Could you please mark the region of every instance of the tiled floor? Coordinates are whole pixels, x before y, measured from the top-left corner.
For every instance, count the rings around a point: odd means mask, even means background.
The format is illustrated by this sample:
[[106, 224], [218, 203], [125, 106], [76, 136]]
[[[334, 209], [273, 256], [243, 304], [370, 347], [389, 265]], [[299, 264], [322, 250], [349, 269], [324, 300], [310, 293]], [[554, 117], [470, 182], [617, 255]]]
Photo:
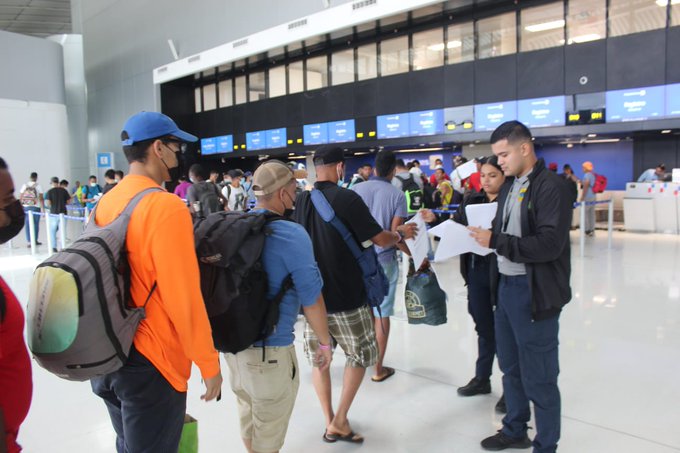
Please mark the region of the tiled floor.
[[[579, 257], [577, 235], [573, 236], [572, 282], [574, 297], [561, 317], [561, 368], [560, 383], [563, 400], [563, 424], [560, 451], [583, 453], [668, 453], [680, 450], [680, 384], [680, 236], [615, 233], [612, 251], [607, 250], [606, 232], [598, 232], [595, 239], [588, 239], [585, 257]], [[493, 395], [460, 399], [455, 391], [472, 377], [477, 343], [472, 322], [466, 311], [466, 292], [454, 261], [438, 268], [438, 275], [447, 277], [443, 284], [449, 295], [449, 323], [439, 327], [409, 326], [403, 315], [403, 297], [397, 302], [401, 309], [395, 320], [385, 363], [398, 369], [396, 376], [381, 384], [370, 382], [367, 376], [349, 416], [354, 428], [366, 436], [365, 445], [325, 444], [320, 440], [324, 427], [319, 406], [311, 385], [310, 369], [301, 357], [301, 345], [297, 346], [302, 370], [300, 391], [283, 451], [303, 453], [356, 451], [375, 452], [480, 452], [479, 441], [500, 427], [500, 418], [492, 409], [501, 391], [499, 372], [492, 377]], [[34, 366], [35, 391], [31, 411], [19, 435], [26, 452], [55, 453], [113, 452], [114, 437], [103, 403], [90, 392], [89, 384], [63, 381]], [[188, 399], [188, 412], [198, 419], [201, 452], [242, 451], [233, 397], [225, 383], [223, 401], [207, 404], [198, 399], [202, 389], [197, 372], [193, 374]], [[4, 245], [0, 250], [0, 272], [24, 302], [27, 298], [27, 281], [37, 260], [28, 256], [26, 249], [8, 250]], [[332, 369], [335, 393], [339, 392], [344, 360], [337, 354]]]

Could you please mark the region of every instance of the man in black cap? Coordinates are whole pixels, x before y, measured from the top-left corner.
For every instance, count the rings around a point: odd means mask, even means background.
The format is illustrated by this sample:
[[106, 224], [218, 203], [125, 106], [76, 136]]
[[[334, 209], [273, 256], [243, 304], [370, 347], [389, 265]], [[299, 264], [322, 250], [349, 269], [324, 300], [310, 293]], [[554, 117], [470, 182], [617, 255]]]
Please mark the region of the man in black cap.
[[[305, 329], [305, 348], [308, 358], [314, 367], [313, 382], [324, 413], [326, 428], [322, 439], [327, 442], [346, 441], [356, 443], [363, 442], [363, 436], [353, 432], [347, 417], [349, 409], [362, 381], [367, 367], [375, 365], [378, 354], [375, 332], [371, 312], [367, 304], [362, 272], [348, 246], [334, 227], [323, 220], [314, 207], [310, 192], [305, 191], [297, 197], [293, 219], [304, 227], [311, 237], [317, 262], [324, 281], [323, 294], [328, 314], [328, 324], [332, 347], [339, 345], [346, 355], [345, 373], [340, 401], [336, 412], [332, 406], [330, 373], [328, 369], [321, 371], [313, 360], [320, 343], [308, 324]], [[313, 159], [318, 179], [313, 189], [321, 191], [335, 212], [336, 217], [345, 225], [362, 249], [374, 244], [384, 248], [393, 246], [404, 239], [413, 237], [417, 231], [414, 225], [402, 225], [394, 232], [384, 230], [375, 220], [361, 197], [353, 191], [337, 186], [344, 178], [345, 167], [343, 149], [331, 145], [318, 148]]]

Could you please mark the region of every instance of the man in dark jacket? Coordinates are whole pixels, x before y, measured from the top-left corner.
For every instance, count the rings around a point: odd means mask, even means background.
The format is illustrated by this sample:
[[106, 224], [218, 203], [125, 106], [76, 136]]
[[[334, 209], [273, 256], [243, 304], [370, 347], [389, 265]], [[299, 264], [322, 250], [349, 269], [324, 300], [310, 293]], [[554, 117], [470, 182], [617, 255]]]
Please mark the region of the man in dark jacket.
[[570, 252], [569, 233], [571, 209], [568, 189], [559, 176], [547, 170], [543, 160], [538, 160], [535, 154], [530, 131], [522, 123], [512, 120], [499, 126], [491, 136], [491, 147], [508, 179], [501, 190], [498, 209], [491, 231], [471, 227], [472, 234], [480, 245], [494, 248], [498, 256], [498, 265], [492, 268], [492, 294], [496, 295], [495, 325], [498, 361], [502, 371], [507, 413], [503, 420], [503, 428], [495, 435], [483, 440], [481, 446], [488, 450], [502, 450], [508, 448], [528, 448], [533, 445], [527, 436], [527, 424], [530, 418], [530, 401], [534, 403], [535, 413], [536, 435], [533, 441], [534, 453], [556, 452], [560, 432], [561, 404], [557, 380], [559, 372], [558, 355], [559, 316], [562, 308], [571, 299], [570, 278]]

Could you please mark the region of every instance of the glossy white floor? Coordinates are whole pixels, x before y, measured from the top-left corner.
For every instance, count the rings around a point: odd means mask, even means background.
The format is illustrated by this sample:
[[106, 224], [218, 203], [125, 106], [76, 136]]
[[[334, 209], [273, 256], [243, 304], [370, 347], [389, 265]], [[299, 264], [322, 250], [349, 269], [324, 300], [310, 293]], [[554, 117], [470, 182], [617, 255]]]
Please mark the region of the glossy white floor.
[[[561, 317], [561, 388], [563, 400], [563, 430], [560, 452], [667, 453], [680, 450], [680, 385], [676, 384], [680, 375], [680, 239], [676, 236], [615, 233], [612, 251], [607, 250], [606, 232], [598, 232], [595, 239], [588, 239], [585, 258], [578, 257], [576, 232], [571, 239], [574, 246], [572, 284], [574, 297]], [[457, 397], [456, 388], [472, 378], [476, 349], [475, 331], [466, 310], [466, 294], [455, 261], [437, 270], [448, 277], [442, 284], [449, 294], [449, 323], [440, 327], [408, 326], [403, 314], [403, 297], [398, 301], [399, 313], [394, 319], [386, 363], [398, 369], [396, 376], [383, 383], [371, 383], [367, 376], [349, 416], [355, 430], [365, 435], [365, 445], [325, 444], [321, 439], [324, 428], [317, 400], [311, 385], [309, 366], [301, 359], [301, 387], [283, 451], [312, 453], [352, 451], [381, 452], [479, 452], [479, 441], [499, 428], [501, 419], [492, 409], [502, 390], [498, 370], [493, 377], [493, 395], [468, 398]], [[114, 452], [114, 435], [103, 403], [90, 392], [89, 384], [63, 381], [34, 366], [34, 396], [31, 411], [19, 435], [26, 452], [80, 453]], [[204, 404], [199, 398], [202, 387], [197, 373], [193, 373], [188, 398], [188, 412], [198, 419], [201, 452], [242, 451], [234, 400], [226, 383], [222, 402]], [[1, 247], [0, 272], [24, 302], [27, 297], [27, 281], [37, 261], [24, 249]], [[336, 397], [340, 388], [344, 359], [337, 354], [332, 369]], [[302, 349], [298, 343], [298, 358]]]

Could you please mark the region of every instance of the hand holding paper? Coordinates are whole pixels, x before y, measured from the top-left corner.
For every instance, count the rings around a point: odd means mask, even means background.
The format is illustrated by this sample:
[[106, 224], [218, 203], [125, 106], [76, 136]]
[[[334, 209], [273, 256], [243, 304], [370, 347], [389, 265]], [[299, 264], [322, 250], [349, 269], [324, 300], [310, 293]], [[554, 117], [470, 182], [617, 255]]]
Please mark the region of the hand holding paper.
[[427, 233], [426, 223], [420, 215], [416, 215], [405, 224], [408, 225], [415, 225], [417, 228], [417, 232], [414, 238], [409, 238], [405, 239], [406, 244], [411, 252], [414, 263], [416, 269], [418, 269], [427, 258], [429, 250], [429, 239]]

